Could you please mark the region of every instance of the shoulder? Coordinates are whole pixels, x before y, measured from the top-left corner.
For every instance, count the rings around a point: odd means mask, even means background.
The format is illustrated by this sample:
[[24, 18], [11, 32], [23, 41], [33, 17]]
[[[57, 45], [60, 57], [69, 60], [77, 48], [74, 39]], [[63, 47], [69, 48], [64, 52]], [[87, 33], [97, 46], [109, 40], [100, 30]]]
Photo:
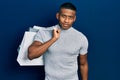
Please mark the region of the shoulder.
[[74, 34], [78, 37], [82, 38], [86, 38], [87, 40], [87, 38], [83, 33], [72, 27], [72, 30]]
[[88, 44], [88, 39], [87, 38], [83, 33], [72, 27], [72, 33], [74, 34], [75, 38], [76, 39], [77, 39], [79, 43], [84, 44], [84, 43]]

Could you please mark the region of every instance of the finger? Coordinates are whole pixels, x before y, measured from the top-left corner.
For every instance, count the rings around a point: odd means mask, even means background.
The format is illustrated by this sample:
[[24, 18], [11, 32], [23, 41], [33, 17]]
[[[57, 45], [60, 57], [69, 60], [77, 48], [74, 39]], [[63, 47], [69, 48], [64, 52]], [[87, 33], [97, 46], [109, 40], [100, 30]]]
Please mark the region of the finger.
[[53, 29], [54, 33], [58, 30], [56, 28]]
[[54, 28], [54, 32], [60, 33], [60, 29]]
[[62, 30], [58, 29], [58, 33], [60, 33], [60, 31]]
[[58, 29], [56, 32], [59, 33]]
[[58, 33], [60, 33], [60, 30], [55, 31]]

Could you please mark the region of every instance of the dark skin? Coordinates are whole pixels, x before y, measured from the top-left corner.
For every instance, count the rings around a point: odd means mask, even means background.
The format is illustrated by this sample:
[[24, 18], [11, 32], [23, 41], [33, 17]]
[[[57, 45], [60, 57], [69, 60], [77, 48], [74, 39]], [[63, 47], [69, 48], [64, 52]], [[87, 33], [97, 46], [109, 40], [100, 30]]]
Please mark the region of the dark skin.
[[[53, 31], [53, 35], [51, 39], [48, 41], [44, 43], [38, 42], [40, 41], [35, 41], [29, 46], [28, 51], [28, 58], [31, 60], [41, 56], [42, 55], [43, 55], [52, 44], [59, 39], [60, 35], [60, 29], [54, 29]], [[58, 19], [59, 23], [60, 24], [62, 29], [66, 30], [70, 28], [75, 21], [76, 19], [76, 11], [70, 9], [66, 9], [64, 8], [60, 10], [61, 11], [56, 14], [56, 18]], [[82, 78], [82, 80], [88, 80], [88, 67], [87, 56], [86, 54], [84, 55], [80, 55], [80, 71]]]

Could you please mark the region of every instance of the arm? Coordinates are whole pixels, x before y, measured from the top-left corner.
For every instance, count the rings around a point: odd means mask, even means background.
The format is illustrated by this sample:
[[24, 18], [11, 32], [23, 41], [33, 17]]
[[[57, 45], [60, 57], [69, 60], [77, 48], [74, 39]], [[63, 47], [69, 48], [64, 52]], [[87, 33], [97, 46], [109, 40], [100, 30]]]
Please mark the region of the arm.
[[35, 58], [39, 57], [46, 52], [49, 47], [59, 38], [60, 34], [60, 30], [58, 30], [54, 29], [53, 32], [53, 37], [48, 41], [44, 43], [38, 42], [40, 41], [35, 41], [29, 46], [28, 51], [28, 58], [31, 60]]
[[82, 80], [88, 80], [88, 65], [87, 58], [87, 54], [83, 55], [80, 55], [80, 69]]

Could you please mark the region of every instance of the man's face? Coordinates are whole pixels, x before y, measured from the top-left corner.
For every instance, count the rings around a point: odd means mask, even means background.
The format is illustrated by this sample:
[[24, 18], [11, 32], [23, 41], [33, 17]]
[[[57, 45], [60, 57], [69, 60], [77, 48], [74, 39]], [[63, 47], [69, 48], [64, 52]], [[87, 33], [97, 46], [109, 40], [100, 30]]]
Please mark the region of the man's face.
[[70, 28], [74, 22], [76, 18], [76, 12], [74, 10], [68, 9], [62, 8], [64, 9], [61, 9], [59, 13], [58, 12], [56, 16], [59, 21], [59, 25], [60, 24], [62, 28], [66, 30]]

